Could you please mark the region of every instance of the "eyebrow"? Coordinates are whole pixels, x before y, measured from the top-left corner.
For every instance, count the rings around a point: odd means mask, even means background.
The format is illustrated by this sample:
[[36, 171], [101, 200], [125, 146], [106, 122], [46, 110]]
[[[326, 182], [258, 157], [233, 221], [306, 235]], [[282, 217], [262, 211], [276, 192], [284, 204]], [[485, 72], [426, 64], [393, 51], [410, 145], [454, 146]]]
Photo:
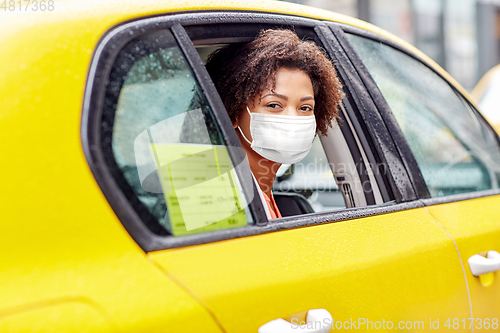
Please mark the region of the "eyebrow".
[[274, 96], [278, 97], [287, 101], [288, 99], [288, 97], [284, 95], [276, 93], [272, 93], [268, 94], [262, 97], [262, 99], [269, 96]]
[[[288, 97], [284, 95], [276, 93], [271, 93], [262, 97], [262, 99], [269, 96], [275, 96], [285, 100], [288, 101]], [[313, 100], [314, 100], [314, 97], [310, 96], [305, 96], [300, 99], [300, 101]]]

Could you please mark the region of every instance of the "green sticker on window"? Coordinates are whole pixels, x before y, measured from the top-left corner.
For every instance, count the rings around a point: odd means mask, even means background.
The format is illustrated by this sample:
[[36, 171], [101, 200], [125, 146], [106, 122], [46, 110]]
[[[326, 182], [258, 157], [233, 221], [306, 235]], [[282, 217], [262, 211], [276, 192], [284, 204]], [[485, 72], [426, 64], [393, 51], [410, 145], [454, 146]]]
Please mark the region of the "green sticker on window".
[[158, 174], [165, 198], [168, 210], [168, 215], [170, 223], [169, 228], [173, 235], [177, 236], [236, 227], [246, 225], [245, 204], [237, 185], [236, 178], [226, 146], [218, 146], [194, 144], [153, 144], [152, 147], [158, 167]]

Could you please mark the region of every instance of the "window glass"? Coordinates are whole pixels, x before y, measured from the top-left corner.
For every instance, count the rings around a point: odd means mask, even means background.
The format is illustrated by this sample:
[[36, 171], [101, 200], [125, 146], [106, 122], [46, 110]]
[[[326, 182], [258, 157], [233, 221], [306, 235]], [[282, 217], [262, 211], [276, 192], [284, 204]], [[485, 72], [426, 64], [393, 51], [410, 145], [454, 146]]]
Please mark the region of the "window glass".
[[478, 119], [469, 105], [451, 88], [449, 84], [427, 67], [410, 56], [387, 45], [363, 37], [347, 34], [349, 39], [385, 98], [406, 138], [421, 170], [432, 197], [497, 188], [498, 184], [500, 161], [500, 154], [497, 142], [491, 131]]
[[[117, 166], [127, 182], [122, 187], [131, 189], [138, 198], [140, 203], [162, 228], [175, 236], [244, 226], [252, 221], [246, 204], [253, 199], [242, 195], [242, 181], [237, 177], [226, 146], [217, 127], [211, 110], [184, 56], [175, 41], [170, 31], [165, 30], [143, 36], [129, 43], [118, 55], [108, 85], [107, 107], [115, 111], [112, 118], [111, 139], [112, 153]], [[114, 92], [117, 97], [116, 104], [112, 105]], [[103, 128], [108, 126], [104, 121]]]
[[345, 208], [345, 202], [336, 182], [333, 173], [318, 136], [316, 136], [311, 149], [307, 156], [302, 160], [292, 165], [284, 165], [279, 169], [278, 174], [273, 187], [273, 192], [292, 192], [304, 195], [316, 212]]

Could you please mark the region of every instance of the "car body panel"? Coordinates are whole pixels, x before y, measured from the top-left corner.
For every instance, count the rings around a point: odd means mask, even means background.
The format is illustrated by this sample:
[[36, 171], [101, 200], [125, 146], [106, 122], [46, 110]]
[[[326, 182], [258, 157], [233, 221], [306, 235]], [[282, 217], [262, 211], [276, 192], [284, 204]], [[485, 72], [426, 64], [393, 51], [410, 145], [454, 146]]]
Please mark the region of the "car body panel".
[[396, 323], [402, 320], [424, 321], [427, 329], [429, 318], [442, 318], [454, 316], [469, 317], [470, 313], [467, 289], [457, 253], [452, 241], [444, 230], [423, 207], [409, 210], [279, 232], [252, 237], [184, 248], [153, 252], [149, 254], [152, 259], [199, 297], [202, 303], [209, 307], [227, 332], [255, 332], [259, 326], [274, 319], [282, 318], [315, 308], [326, 308], [336, 321], [356, 320], [361, 317], [373, 320], [390, 320]]
[[[476, 277], [472, 275], [468, 263], [468, 259], [475, 254], [484, 254], [489, 250], [500, 252], [500, 217], [498, 211], [500, 204], [500, 195], [486, 197], [434, 205], [428, 207], [429, 212], [442, 224], [455, 240], [460, 253], [470, 291], [473, 318], [498, 318], [500, 314], [499, 310], [500, 290], [499, 272], [490, 273], [489, 276]], [[479, 331], [477, 326], [474, 331]]]
[[39, 304], [33, 305], [24, 309], [17, 309], [4, 316], [0, 320], [0, 330], [3, 332], [27, 332], [31, 331], [36, 327], [37, 332], [65, 332], [69, 331], [92, 332], [114, 332], [117, 330], [107, 320], [106, 315], [100, 313], [100, 309], [93, 306], [86, 299], [70, 299], [66, 300], [54, 300], [45, 304]]
[[[149, 332], [164, 332], [166, 327], [174, 331], [188, 331], [221, 332], [208, 312], [187, 293], [169, 279], [145, 258], [145, 254], [133, 244], [124, 232], [103, 226], [91, 231], [85, 231], [88, 221], [67, 218], [66, 228], [56, 228], [48, 221], [37, 228], [24, 229], [22, 223], [16, 223], [24, 235], [41, 239], [10, 253], [7, 259], [3, 257], [1, 266], [2, 300], [0, 304], [0, 331], [20, 331], [28, 325], [32, 329], [38, 327], [37, 332], [53, 331], [54, 327], [47, 325], [51, 322], [57, 322], [58, 328], [65, 331], [72, 331], [76, 322], [85, 321], [85, 325], [80, 327], [82, 332], [85, 327], [92, 331], [109, 326], [109, 331], [134, 332], [145, 330]], [[9, 253], [9, 247], [12, 243], [2, 242], [2, 253]], [[95, 216], [89, 221], [100, 221], [102, 217]], [[77, 214], [88, 217], [93, 215], [88, 212]], [[48, 233], [52, 234], [53, 239], [49, 236], [40, 237]], [[48, 323], [39, 319], [48, 318]], [[197, 317], [196, 321], [188, 320]]]

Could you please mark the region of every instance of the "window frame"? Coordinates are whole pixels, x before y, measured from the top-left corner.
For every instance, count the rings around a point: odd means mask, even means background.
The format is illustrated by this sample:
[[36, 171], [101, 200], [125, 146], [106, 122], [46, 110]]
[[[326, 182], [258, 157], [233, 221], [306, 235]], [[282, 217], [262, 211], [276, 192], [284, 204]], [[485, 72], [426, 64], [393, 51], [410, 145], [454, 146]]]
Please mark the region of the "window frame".
[[[277, 26], [300, 26], [312, 28], [333, 59], [339, 56], [347, 59], [340, 49], [333, 53], [330, 39], [334, 36], [324, 21], [282, 14], [247, 11], [212, 11], [208, 12], [177, 13], [149, 18], [143, 18], [116, 26], [102, 37], [92, 59], [86, 86], [82, 114], [81, 129], [82, 145], [90, 168], [98, 184], [113, 210], [128, 232], [145, 252], [163, 249], [181, 247], [261, 234], [274, 231], [345, 220], [424, 206], [420, 202], [412, 200], [412, 193], [400, 193], [402, 189], [395, 186], [392, 171], [383, 184], [392, 183], [393, 198], [387, 194], [382, 205], [360, 207], [328, 212], [322, 212], [282, 218], [269, 223], [265, 214], [261, 203], [252, 205], [250, 209], [256, 224], [239, 228], [222, 230], [178, 237], [158, 235], [149, 230], [132, 205], [121, 190], [105, 160], [101, 145], [100, 131], [106, 82], [117, 55], [128, 42], [144, 33], [161, 29], [170, 29], [191, 67], [207, 99], [226, 144], [239, 144], [236, 134], [232, 130], [232, 125], [218, 94], [186, 31], [183, 26], [206, 24], [235, 23], [270, 24]], [[344, 88], [356, 106], [347, 109], [350, 119], [354, 123], [355, 130], [369, 159], [376, 161], [374, 156], [381, 153], [378, 144], [395, 148], [392, 139], [385, 134], [386, 129], [374, 129], [366, 125], [365, 119], [357, 117], [355, 108], [363, 107], [381, 117], [358, 78], [354, 83], [358, 85], [354, 90], [352, 81], [344, 81]], [[386, 161], [389, 157], [394, 165], [401, 165], [401, 161], [389, 154], [382, 154], [380, 159]], [[355, 93], [362, 93], [370, 99], [363, 104], [359, 102], [360, 98]], [[406, 187], [411, 186], [407, 178], [403, 182]], [[391, 201], [395, 196], [397, 205]], [[373, 152], [374, 146], [377, 152]]]
[[[338, 75], [343, 84], [351, 90], [350, 99], [355, 108], [346, 108], [349, 117], [358, 135], [361, 133], [360, 139], [367, 153], [370, 165], [384, 166], [383, 171], [379, 169], [373, 171], [379, 185], [384, 185], [387, 192], [392, 191], [392, 196], [396, 203], [406, 202], [415, 200], [416, 196], [405, 167], [392, 137], [385, 137], [388, 131], [367, 87], [357, 71], [356, 67], [346, 53], [347, 49], [344, 44], [345, 38], [338, 24], [329, 23], [328, 26], [322, 27], [323, 41], [329, 53], [340, 62]], [[386, 181], [381, 181], [381, 172], [386, 173], [388, 168], [390, 177], [386, 177]], [[384, 197], [384, 191], [382, 186], [382, 194]]]
[[[236, 25], [232, 27], [217, 27], [215, 32], [210, 30], [210, 24], [202, 24], [185, 27], [192, 42], [196, 45], [205, 39], [213, 42], [220, 38], [221, 40], [233, 37], [235, 30], [239, 37], [250, 31], [252, 36], [249, 40], [253, 39], [255, 35], [255, 22], [251, 23], [252, 27], [248, 28], [248, 22], [244, 20], [236, 22], [225, 22], [220, 24], [232, 25]], [[364, 143], [364, 147], [359, 147], [351, 128], [346, 120], [346, 116], [343, 111], [339, 108], [339, 120], [338, 125], [350, 149], [351, 154], [356, 164], [356, 169], [363, 184], [371, 184], [361, 149], [365, 153], [370, 147], [369, 142], [363, 135]], [[317, 30], [319, 25], [324, 24], [320, 21], [316, 21], [316, 25], [304, 26], [305, 25], [297, 26], [290, 24], [290, 19], [287, 17], [287, 21], [281, 22], [280, 27], [288, 26], [293, 27], [299, 36], [304, 35], [314, 41], [319, 45], [324, 44], [323, 40], [320, 36], [322, 32]], [[375, 205], [375, 197], [371, 185], [369, 189], [363, 188], [367, 205]], [[345, 107], [351, 114], [355, 114], [352, 99], [348, 93], [343, 102]], [[385, 202], [393, 200], [392, 189], [388, 189], [384, 186], [381, 187], [382, 196]], [[276, 26], [275, 20], [271, 22], [259, 20], [257, 23], [259, 30]], [[371, 165], [375, 165], [380, 159], [376, 160], [370, 149], [368, 154]], [[389, 183], [380, 177], [378, 181], [385, 185]], [[220, 37], [220, 33], [227, 34], [225, 37]], [[243, 39], [242, 36], [237, 39]]]
[[[418, 198], [425, 206], [467, 200], [500, 194], [500, 188], [456, 194], [440, 197], [431, 198], [430, 194], [419, 167], [407, 141], [389, 106], [368, 70], [364, 65], [362, 60], [348, 40], [344, 38], [343, 46], [352, 62], [355, 63], [358, 71], [362, 77], [364, 84], [368, 87], [374, 101], [383, 116], [384, 120], [399, 150], [411, 177], [412, 183], [416, 191]], [[398, 44], [384, 37], [362, 29], [342, 24], [336, 26], [335, 34], [339, 29], [344, 33], [348, 33], [369, 39], [386, 45], [409, 56], [428, 68], [446, 83], [458, 97], [462, 99], [470, 108], [479, 121], [491, 132], [496, 140], [498, 146], [500, 147], [500, 136], [486, 120], [469, 99], [465, 96], [446, 78], [438, 71], [419, 56]]]

